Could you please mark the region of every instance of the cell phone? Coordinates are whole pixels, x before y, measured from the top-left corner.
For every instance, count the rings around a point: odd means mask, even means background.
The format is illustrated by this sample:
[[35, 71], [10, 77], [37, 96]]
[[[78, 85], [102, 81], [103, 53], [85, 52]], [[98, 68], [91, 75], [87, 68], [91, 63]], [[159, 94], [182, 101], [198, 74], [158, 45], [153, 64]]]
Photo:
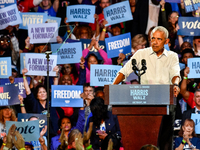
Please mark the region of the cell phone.
[[99, 134], [103, 134], [104, 133], [100, 130], [95, 131]]

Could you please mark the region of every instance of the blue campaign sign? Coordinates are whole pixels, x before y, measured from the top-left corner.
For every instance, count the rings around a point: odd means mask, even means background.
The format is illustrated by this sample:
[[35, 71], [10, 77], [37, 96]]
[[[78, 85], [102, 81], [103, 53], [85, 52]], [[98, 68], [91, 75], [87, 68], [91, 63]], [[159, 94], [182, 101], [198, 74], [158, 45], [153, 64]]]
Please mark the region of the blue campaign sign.
[[[91, 39], [80, 39], [80, 40], [82, 43], [83, 50], [87, 48], [90, 44], [91, 43]], [[99, 60], [103, 60], [103, 59], [99, 53], [98, 50], [93, 47], [92, 48], [89, 53], [88, 55], [92, 53], [96, 55]], [[99, 41], [99, 47], [106, 52], [105, 41]], [[87, 59], [87, 56], [86, 57]]]
[[190, 71], [188, 75], [188, 78], [200, 78], [200, 58], [189, 58], [187, 62], [188, 63], [187, 66], [189, 67]]
[[11, 57], [1, 57], [0, 60], [0, 78], [7, 78], [12, 75], [11, 62]]
[[0, 85], [0, 106], [16, 105], [21, 103], [20, 102], [18, 98], [19, 90], [18, 84], [12, 84], [8, 85]]
[[71, 85], [52, 85], [51, 88], [52, 89], [51, 104], [52, 107], [83, 107], [83, 100], [80, 96], [81, 93], [83, 93], [83, 86]]
[[[26, 92], [24, 86], [23, 78], [14, 78], [14, 83], [17, 84], [18, 84], [19, 90], [19, 95], [20, 95], [24, 98], [26, 98]], [[10, 85], [11, 84], [9, 79], [0, 79], [0, 85]], [[27, 77], [28, 84], [30, 84], [30, 77]]]
[[199, 36], [200, 34], [200, 17], [179, 17], [178, 24], [180, 28], [181, 29], [179, 29], [177, 34], [179, 35], [192, 36]]
[[22, 74], [22, 71], [25, 67], [25, 57], [26, 53], [20, 53], [20, 74]]
[[185, 9], [186, 13], [191, 12], [199, 9], [197, 8], [200, 7], [200, 2], [197, 0], [184, 0]]
[[67, 21], [68, 22], [81, 22], [94, 23], [95, 19], [94, 18], [95, 10], [95, 6], [91, 5], [70, 5], [72, 6], [68, 6], [66, 11]]
[[[45, 54], [44, 53], [34, 54], [26, 53], [25, 58], [25, 62], [26, 66], [25, 67], [27, 68], [28, 72], [27, 71], [26, 75], [32, 75], [47, 76], [47, 59]], [[55, 55], [50, 55], [49, 62], [49, 76], [56, 76], [56, 72], [53, 71], [53, 68], [56, 66], [57, 62], [57, 56]]]
[[[40, 132], [46, 125], [47, 127], [47, 115], [43, 114], [36, 114], [28, 113], [22, 114], [24, 113], [18, 113], [18, 121], [25, 122], [29, 121], [29, 119], [34, 118], [36, 118], [37, 117], [39, 121], [39, 126]], [[47, 133], [44, 134], [47, 135]]]
[[120, 2], [109, 6], [103, 9], [104, 15], [104, 17], [107, 21], [109, 23], [105, 25], [107, 26], [115, 24], [122, 22], [129, 21], [127, 20], [131, 20], [133, 19], [132, 14], [130, 8], [130, 6], [129, 1], [122, 1], [124, 2]]
[[12, 4], [12, 5], [0, 9], [0, 30], [4, 29], [10, 25], [12, 26], [20, 24], [22, 21], [20, 16], [19, 13], [18, 9], [16, 4]]
[[81, 42], [77, 42], [73, 43], [59, 44], [51, 44], [51, 49], [53, 53], [51, 54], [56, 55], [57, 55], [57, 64], [62, 64], [79, 63], [80, 61], [80, 59], [82, 55], [82, 46]]
[[0, 9], [8, 6], [14, 4], [16, 4], [16, 0], [0, 0]]
[[127, 34], [122, 34], [117, 36], [109, 37], [111, 38], [106, 38], [105, 41], [107, 52], [108, 58], [118, 57], [119, 53], [121, 53], [126, 54], [131, 52], [131, 37], [130, 33], [125, 33]]
[[196, 134], [200, 134], [200, 114], [196, 114], [192, 113], [191, 115], [191, 119], [194, 121], [195, 125], [195, 132]]
[[19, 26], [20, 29], [28, 29], [28, 24], [38, 24], [45, 23], [47, 20], [47, 13], [31, 13], [27, 12], [29, 13], [20, 13], [21, 19], [22, 17], [22, 22]]
[[90, 74], [90, 85], [93, 86], [102, 86], [110, 84], [112, 84], [114, 80], [117, 75], [118, 71], [122, 68], [122, 66], [112, 65], [91, 65]]
[[47, 16], [47, 22], [50, 23], [58, 23], [58, 28], [60, 25], [61, 19], [62, 18], [58, 17]]
[[181, 63], [179, 63], [180, 69], [181, 70], [185, 68], [185, 64]]
[[164, 48], [168, 51], [170, 51], [170, 49], [167, 43], [166, 45], [165, 43]]
[[25, 139], [23, 140], [27, 142], [30, 141], [38, 141], [39, 137], [40, 137], [39, 126], [39, 120], [33, 120], [35, 121], [22, 122], [10, 121], [6, 121], [6, 130], [7, 128], [6, 132], [8, 135], [8, 130], [14, 123], [16, 127], [17, 132], [18, 130], [19, 132], [23, 137]]

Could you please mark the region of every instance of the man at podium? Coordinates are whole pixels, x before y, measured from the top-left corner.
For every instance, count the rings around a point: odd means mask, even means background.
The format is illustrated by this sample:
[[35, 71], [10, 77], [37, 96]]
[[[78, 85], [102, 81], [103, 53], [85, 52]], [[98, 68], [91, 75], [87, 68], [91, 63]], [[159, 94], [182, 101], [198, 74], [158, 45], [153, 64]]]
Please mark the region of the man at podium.
[[169, 33], [168, 32], [165, 28], [161, 26], [157, 26], [152, 30], [151, 35], [151, 47], [145, 48], [137, 51], [125, 65], [119, 72], [113, 83], [114, 84], [118, 84], [123, 80], [127, 78], [133, 71], [132, 67], [135, 65], [137, 69], [137, 71], [145, 65], [147, 69], [146, 70], [145, 75], [144, 73], [141, 77], [141, 84], [173, 84], [174, 86], [174, 95], [176, 98], [180, 90], [178, 86], [180, 79], [180, 71], [178, 55], [174, 52], [170, 51], [167, 51], [164, 47], [165, 44], [168, 44], [169, 40], [168, 37]]

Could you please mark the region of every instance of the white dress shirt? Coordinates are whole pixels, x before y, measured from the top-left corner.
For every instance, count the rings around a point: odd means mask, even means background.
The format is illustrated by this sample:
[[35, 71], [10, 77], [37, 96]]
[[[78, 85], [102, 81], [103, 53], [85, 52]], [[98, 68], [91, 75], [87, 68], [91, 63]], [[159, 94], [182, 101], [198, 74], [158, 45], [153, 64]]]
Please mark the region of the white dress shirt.
[[143, 59], [145, 59], [147, 68], [146, 73], [141, 76], [141, 84], [172, 84], [172, 78], [175, 76], [179, 76], [180, 78], [180, 71], [178, 55], [174, 52], [164, 49], [163, 53], [158, 57], [151, 47], [143, 49], [137, 51], [125, 65], [119, 72], [125, 75], [125, 81], [129, 74], [133, 72], [132, 67], [132, 59], [136, 59], [136, 66], [140, 69], [142, 68], [141, 61]]

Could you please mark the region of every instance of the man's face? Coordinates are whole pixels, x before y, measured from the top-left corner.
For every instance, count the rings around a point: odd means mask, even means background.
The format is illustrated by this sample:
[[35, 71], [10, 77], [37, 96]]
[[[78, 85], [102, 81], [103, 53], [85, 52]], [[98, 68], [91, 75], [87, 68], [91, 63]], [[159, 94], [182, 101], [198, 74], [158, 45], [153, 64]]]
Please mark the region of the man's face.
[[109, 6], [110, 6], [110, 4], [109, 0], [101, 0], [100, 7], [103, 9]]
[[191, 53], [185, 53], [183, 56], [182, 61], [186, 66], [187, 64], [188, 57], [189, 58], [193, 58], [193, 54]]
[[165, 34], [163, 32], [159, 31], [155, 31], [152, 36], [151, 39], [151, 45], [154, 52], [157, 53], [158, 57], [161, 53], [162, 55], [162, 53], [164, 49], [164, 45], [168, 43], [168, 39], [165, 39]]
[[194, 96], [194, 100], [196, 104], [196, 106], [200, 107], [200, 92], [196, 92]]
[[85, 87], [84, 90], [84, 94], [88, 96], [89, 95], [94, 95], [94, 91], [92, 87]]

